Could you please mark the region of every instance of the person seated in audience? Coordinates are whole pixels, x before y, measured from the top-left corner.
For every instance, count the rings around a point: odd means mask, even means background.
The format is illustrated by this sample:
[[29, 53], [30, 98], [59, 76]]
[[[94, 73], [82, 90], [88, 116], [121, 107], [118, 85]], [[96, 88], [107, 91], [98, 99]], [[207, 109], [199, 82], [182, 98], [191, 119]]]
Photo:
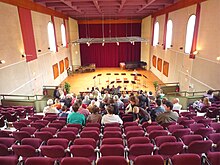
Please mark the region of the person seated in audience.
[[156, 93], [156, 97], [163, 98], [164, 94], [163, 95], [163, 90], [162, 90], [160, 85], [159, 84], [156, 88], [156, 92], [154, 93]]
[[139, 107], [143, 108], [144, 109], [149, 109], [150, 108], [150, 104], [149, 99], [141, 89], [139, 92], [138, 98], [139, 100]]
[[218, 91], [218, 93], [213, 96], [213, 101], [220, 101], [220, 91]]
[[55, 99], [54, 103], [55, 102], [53, 105], [53, 107], [54, 107], [59, 111], [61, 112], [62, 104], [61, 106], [60, 99]]
[[85, 104], [80, 104], [80, 106], [78, 110], [78, 113], [83, 114], [85, 117], [86, 119], [90, 114], [90, 113], [88, 109], [87, 110], [87, 105]]
[[211, 102], [210, 102], [208, 97], [206, 97], [201, 100], [195, 101], [193, 104], [193, 108], [198, 109], [196, 110], [200, 110], [204, 107], [208, 107], [211, 106]]
[[103, 116], [101, 122], [102, 124], [111, 123], [118, 123], [123, 124], [123, 122], [121, 118], [117, 115], [113, 114], [114, 112], [114, 108], [111, 106], [110, 105], [106, 106], [106, 108], [107, 114]]
[[62, 111], [59, 115], [59, 117], [67, 117], [69, 113], [67, 111], [67, 106], [64, 105], [61, 110]]
[[119, 110], [122, 109], [124, 109], [124, 103], [119, 99], [118, 95], [115, 95], [113, 98], [114, 101]]
[[117, 104], [115, 103], [113, 98], [110, 98], [108, 104], [106, 105], [111, 105], [112, 106], [114, 110], [113, 114], [118, 115], [119, 113], [119, 108]]
[[155, 97], [153, 95], [152, 91], [149, 91], [148, 93], [148, 97], [152, 103], [153, 100], [154, 101], [155, 101]]
[[67, 108], [70, 108], [72, 104], [71, 105], [72, 99], [72, 95], [71, 94], [67, 94], [67, 95], [63, 97], [60, 101], [61, 102], [65, 103], [63, 104], [67, 106]]
[[110, 98], [110, 94], [109, 94], [108, 90], [105, 90], [105, 94], [103, 95], [103, 99], [105, 99], [108, 98], [106, 99]]
[[162, 107], [162, 103], [161, 99], [157, 99], [156, 102], [156, 108], [151, 110], [150, 113], [152, 121], [155, 121], [157, 116], [160, 114], [165, 112], [165, 110], [163, 106]]
[[125, 113], [133, 113], [133, 109], [134, 107], [138, 107], [138, 103], [139, 101], [137, 97], [133, 96], [131, 96], [129, 100], [130, 100], [130, 102], [126, 108], [125, 111]]
[[78, 113], [78, 110], [80, 106], [79, 103], [78, 104], [77, 102], [73, 104], [72, 107], [72, 108], [74, 112], [70, 113], [67, 118], [67, 123], [70, 124], [78, 124], [85, 125], [85, 116], [82, 114]]
[[213, 92], [215, 91], [211, 90], [208, 90], [207, 93], [206, 93], [202, 96], [207, 97], [208, 97], [209, 100], [212, 101], [214, 95]]
[[57, 86], [54, 91], [53, 94], [54, 99], [59, 99], [60, 98], [60, 94], [59, 91], [58, 86]]
[[56, 109], [57, 108], [53, 106], [53, 101], [54, 100], [50, 99], [47, 101], [47, 105], [45, 108], [44, 106], [43, 113], [54, 113], [58, 114], [60, 112]]
[[140, 107], [134, 107], [133, 118], [133, 120], [141, 124], [144, 122], [148, 122], [149, 124], [153, 121], [151, 121], [151, 117], [149, 113], [147, 111]]
[[121, 96], [120, 99], [123, 103], [128, 103], [129, 101], [129, 95], [125, 92], [127, 91], [123, 91]]
[[82, 101], [83, 104], [89, 105], [91, 102], [91, 100], [90, 100], [88, 95], [86, 95]]
[[180, 111], [182, 107], [181, 103], [180, 105], [179, 102], [179, 98], [174, 98], [173, 101], [173, 110], [177, 110]]
[[100, 93], [101, 91], [101, 95], [104, 95], [105, 91], [105, 89], [106, 88], [102, 87]]
[[95, 105], [94, 104], [91, 108], [92, 115], [91, 113], [87, 118], [87, 123], [100, 123], [102, 118], [101, 114], [99, 114], [99, 108]]
[[169, 101], [168, 101], [164, 104], [165, 112], [160, 114], [156, 117], [156, 120], [159, 125], [160, 124], [168, 123], [172, 122], [176, 122], [178, 120], [179, 116], [177, 112], [173, 112], [172, 110], [173, 108], [173, 104]]
[[[168, 100], [168, 98], [164, 97], [162, 99], [162, 107]], [[158, 99], [160, 99], [159, 97]]]

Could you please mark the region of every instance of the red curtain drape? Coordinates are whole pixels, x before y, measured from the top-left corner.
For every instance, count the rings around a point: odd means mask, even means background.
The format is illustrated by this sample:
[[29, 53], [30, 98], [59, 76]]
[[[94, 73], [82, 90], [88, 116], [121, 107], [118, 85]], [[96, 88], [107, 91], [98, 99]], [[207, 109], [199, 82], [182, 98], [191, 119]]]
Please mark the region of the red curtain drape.
[[[91, 63], [95, 63], [97, 67], [118, 67], [120, 62], [129, 62], [140, 61], [140, 48], [141, 44], [140, 43], [136, 43], [133, 45], [129, 42], [125, 43], [120, 43], [119, 46], [115, 43], [106, 43], [103, 47], [101, 43], [93, 43], [89, 46], [86, 44], [80, 44], [81, 60], [82, 65], [90, 64]], [[79, 37], [82, 38], [103, 38], [103, 30], [101, 29], [104, 29], [104, 37], [107, 38], [114, 37], [118, 37], [141, 36], [141, 24], [137, 24], [133, 23], [134, 24], [104, 24], [106, 25], [98, 24], [79, 24]]]
[[37, 56], [35, 43], [33, 27], [31, 15], [31, 11], [28, 9], [23, 8], [19, 7], [18, 8], [19, 18], [21, 27], [22, 35], [24, 46], [25, 53], [26, 55], [26, 60], [27, 62], [31, 61], [38, 58], [37, 57]]
[[196, 12], [196, 16], [195, 25], [192, 44], [190, 55], [189, 57], [193, 59], [195, 59], [195, 55], [194, 52], [197, 51], [197, 43], [198, 35], [199, 27], [200, 17], [201, 5], [199, 2], [197, 5]]
[[58, 47], [56, 33], [56, 29], [54, 16], [51, 16], [51, 20], [54, 28], [54, 34], [56, 47], [56, 52], [58, 52]]
[[165, 17], [164, 28], [163, 41], [163, 48], [165, 51], [166, 47], [166, 41], [167, 29], [168, 15], [168, 13], [166, 13]]

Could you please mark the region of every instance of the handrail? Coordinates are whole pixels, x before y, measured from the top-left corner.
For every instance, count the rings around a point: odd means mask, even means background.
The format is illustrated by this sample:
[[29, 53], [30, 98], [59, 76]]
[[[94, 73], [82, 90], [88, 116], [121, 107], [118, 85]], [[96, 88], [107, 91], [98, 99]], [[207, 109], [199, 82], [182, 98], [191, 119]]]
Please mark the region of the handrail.
[[48, 88], [46, 87], [51, 88], [55, 88], [59, 86], [60, 85], [56, 86], [43, 86], [43, 88]]
[[182, 92], [171, 92], [166, 94], [169, 95], [175, 95], [176, 96], [178, 94], [183, 94], [183, 96], [187, 97], [185, 96], [189, 95], [195, 96], [195, 94], [202, 94], [206, 93], [206, 91], [202, 91], [192, 92], [184, 91], [180, 91]]
[[[24, 98], [21, 100], [41, 100], [37, 97], [44, 97], [44, 95], [16, 95], [4, 94], [0, 94], [0, 98], [1, 96], [3, 100], [6, 100], [6, 97], [14, 97], [14, 98], [18, 97], [19, 99]], [[31, 99], [32, 98], [34, 99]]]
[[162, 86], [173, 85], [179, 85], [179, 82], [176, 82], [172, 83], [167, 83], [159, 84], [162, 88]]

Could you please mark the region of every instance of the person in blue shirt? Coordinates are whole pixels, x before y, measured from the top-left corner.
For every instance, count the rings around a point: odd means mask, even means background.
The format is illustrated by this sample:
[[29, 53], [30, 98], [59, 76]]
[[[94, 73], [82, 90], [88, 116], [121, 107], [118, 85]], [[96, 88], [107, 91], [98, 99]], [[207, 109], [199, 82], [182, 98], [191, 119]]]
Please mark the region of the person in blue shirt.
[[67, 118], [67, 123], [70, 124], [78, 124], [85, 125], [85, 116], [82, 114], [78, 113], [78, 110], [80, 106], [78, 103], [74, 103], [72, 106], [72, 110], [75, 112], [70, 113]]

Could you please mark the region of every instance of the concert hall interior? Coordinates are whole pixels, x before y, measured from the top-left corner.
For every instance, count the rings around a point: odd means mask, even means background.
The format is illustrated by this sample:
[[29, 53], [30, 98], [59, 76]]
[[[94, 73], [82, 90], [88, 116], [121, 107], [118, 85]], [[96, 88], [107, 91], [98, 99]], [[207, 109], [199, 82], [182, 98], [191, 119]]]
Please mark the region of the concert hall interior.
[[220, 165], [220, 29], [220, 0], [0, 0], [0, 7], [0, 151], [0, 165], [33, 165], [37, 164], [52, 165], [144, 165]]

